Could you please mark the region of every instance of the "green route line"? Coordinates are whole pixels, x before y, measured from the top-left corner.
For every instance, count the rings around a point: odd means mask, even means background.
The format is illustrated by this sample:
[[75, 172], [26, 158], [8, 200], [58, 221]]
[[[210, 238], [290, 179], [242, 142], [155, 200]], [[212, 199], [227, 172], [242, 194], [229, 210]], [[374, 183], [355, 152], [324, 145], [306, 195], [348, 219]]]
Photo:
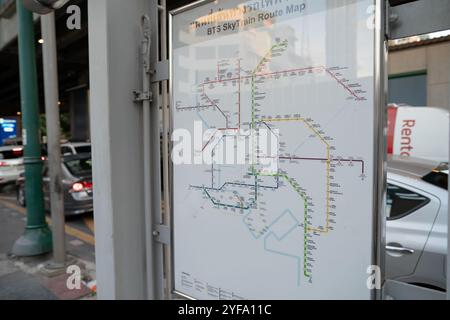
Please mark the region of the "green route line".
[[[258, 193], [257, 176], [268, 177], [276, 177], [285, 179], [300, 196], [304, 203], [304, 251], [303, 268], [305, 277], [310, 278], [311, 276], [308, 271], [307, 265], [308, 253], [308, 233], [309, 229], [308, 208], [308, 202], [307, 195], [302, 191], [297, 183], [291, 178], [285, 174], [263, 174], [255, 169], [256, 140], [253, 136], [252, 147], [253, 145], [252, 156], [252, 164], [251, 171], [255, 177], [255, 200], [257, 200]], [[279, 49], [286, 49], [289, 40], [284, 41], [272, 46], [269, 51], [260, 61], [252, 73], [251, 78], [251, 94], [252, 116], [252, 127], [253, 133], [256, 129], [256, 82], [257, 73], [261, 72], [263, 67], [273, 55], [273, 51]]]
[[307, 197], [305, 193], [301, 191], [297, 183], [286, 175], [283, 175], [283, 178], [286, 179], [293, 188], [300, 196], [303, 199], [304, 203], [304, 273], [305, 277], [310, 277], [310, 274], [308, 273], [307, 266], [308, 244], [308, 223], [309, 225], [308, 216], [308, 201]]
[[[276, 44], [271, 47], [268, 52], [259, 62], [253, 71], [251, 75], [251, 91], [252, 123], [252, 130], [255, 131], [256, 125], [256, 79], [257, 73], [261, 71], [264, 65], [269, 62], [274, 50], [281, 49], [286, 49], [288, 44], [288, 40], [284, 40], [284, 41]], [[252, 161], [251, 172], [256, 176], [258, 175], [255, 169], [256, 140], [254, 137], [252, 140]]]
[[[252, 75], [251, 86], [251, 97], [252, 103], [251, 101], [252, 107], [252, 136], [255, 129], [256, 105], [256, 88], [255, 81], [256, 77], [254, 72]], [[255, 139], [253, 136], [252, 141], [252, 155], [251, 172], [256, 176], [257, 174], [255, 168], [255, 154], [256, 152]]]
[[303, 264], [305, 277], [310, 278], [311, 276], [307, 269], [308, 247], [308, 226], [309, 222], [308, 215], [308, 202], [307, 195], [300, 188], [297, 182], [285, 174], [264, 174], [260, 173], [259, 176], [268, 177], [276, 177], [285, 179], [300, 196], [303, 200], [304, 204], [304, 259]]

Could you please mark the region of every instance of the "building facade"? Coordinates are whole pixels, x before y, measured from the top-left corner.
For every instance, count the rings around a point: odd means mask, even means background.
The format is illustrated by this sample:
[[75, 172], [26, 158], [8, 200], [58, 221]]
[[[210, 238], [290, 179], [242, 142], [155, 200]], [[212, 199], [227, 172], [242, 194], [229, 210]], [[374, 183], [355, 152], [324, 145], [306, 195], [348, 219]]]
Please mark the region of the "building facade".
[[389, 56], [389, 102], [401, 104], [405, 103], [415, 106], [428, 106], [444, 108], [450, 110], [450, 36], [403, 45], [391, 48]]

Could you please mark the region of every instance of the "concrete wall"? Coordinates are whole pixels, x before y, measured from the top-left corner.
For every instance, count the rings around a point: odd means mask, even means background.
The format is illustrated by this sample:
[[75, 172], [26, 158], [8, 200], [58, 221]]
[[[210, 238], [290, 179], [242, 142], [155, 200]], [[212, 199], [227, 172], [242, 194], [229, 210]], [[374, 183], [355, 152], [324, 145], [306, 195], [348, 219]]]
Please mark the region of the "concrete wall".
[[389, 75], [395, 75], [420, 71], [427, 71], [427, 94], [428, 106], [440, 107], [445, 108], [450, 110], [450, 41], [441, 43], [391, 52], [389, 55]]

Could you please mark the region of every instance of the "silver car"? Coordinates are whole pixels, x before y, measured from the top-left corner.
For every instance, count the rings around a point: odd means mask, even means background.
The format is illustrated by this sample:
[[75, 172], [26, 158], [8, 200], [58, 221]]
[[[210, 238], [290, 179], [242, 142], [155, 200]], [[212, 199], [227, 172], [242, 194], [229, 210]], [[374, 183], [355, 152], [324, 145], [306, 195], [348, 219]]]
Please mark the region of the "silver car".
[[386, 236], [386, 278], [437, 290], [445, 291], [446, 286], [447, 221], [448, 209], [448, 164], [440, 164], [423, 160], [398, 158], [391, 158], [388, 163], [387, 217]]
[[15, 182], [18, 178], [24, 171], [23, 150], [23, 146], [4, 146], [0, 148], [0, 185]]

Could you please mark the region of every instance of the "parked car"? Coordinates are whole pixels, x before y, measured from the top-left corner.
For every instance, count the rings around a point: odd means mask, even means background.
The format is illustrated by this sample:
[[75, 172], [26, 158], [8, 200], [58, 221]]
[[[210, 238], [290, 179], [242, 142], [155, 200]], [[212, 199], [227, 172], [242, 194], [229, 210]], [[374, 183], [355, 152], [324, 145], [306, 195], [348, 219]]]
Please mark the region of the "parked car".
[[17, 180], [20, 174], [24, 172], [23, 151], [23, 146], [5, 146], [0, 148], [0, 184], [5, 184], [13, 182]]
[[23, 141], [22, 138], [8, 138], [3, 140], [3, 146], [21, 146], [23, 145]]
[[[92, 168], [91, 154], [76, 154], [78, 155], [64, 156], [62, 159], [62, 181], [64, 196], [64, 202], [65, 214], [68, 216], [73, 215], [77, 215], [93, 211]], [[48, 169], [47, 162], [44, 162], [43, 177], [43, 183], [44, 201], [46, 210], [50, 210], [50, 179], [48, 173]], [[17, 200], [20, 205], [26, 206], [25, 197], [25, 179], [23, 173], [17, 180]]]
[[[63, 142], [65, 143], [61, 143], [61, 155], [64, 156], [74, 155], [76, 154], [91, 153], [91, 143], [87, 142]], [[41, 153], [43, 157], [47, 157], [48, 155], [48, 151], [47, 144], [42, 142], [41, 147]]]
[[87, 142], [68, 142], [70, 143], [65, 143], [61, 145], [61, 154], [65, 156], [70, 155], [87, 153], [91, 153], [91, 144]]
[[[61, 145], [61, 155], [64, 156], [73, 155], [78, 154], [91, 153], [91, 144], [87, 142], [67, 142], [62, 144]], [[48, 154], [47, 146], [46, 144], [42, 144], [42, 149], [41, 151], [42, 155], [46, 157]]]
[[448, 163], [441, 164], [425, 160], [410, 158], [392, 158], [388, 163], [387, 215], [386, 244], [386, 278], [437, 290], [445, 291], [446, 286], [447, 223], [448, 209]]

